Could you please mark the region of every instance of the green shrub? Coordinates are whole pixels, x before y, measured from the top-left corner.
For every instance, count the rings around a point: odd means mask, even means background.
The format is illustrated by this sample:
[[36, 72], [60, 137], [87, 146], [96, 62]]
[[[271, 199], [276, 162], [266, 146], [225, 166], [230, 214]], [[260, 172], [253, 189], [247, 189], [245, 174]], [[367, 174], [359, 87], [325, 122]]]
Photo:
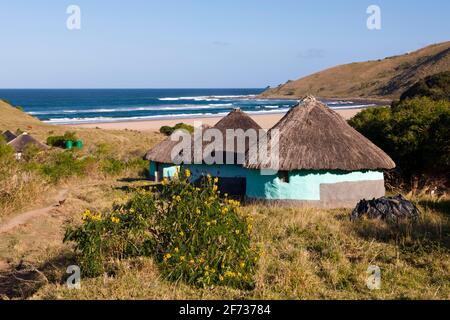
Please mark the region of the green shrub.
[[78, 158], [71, 152], [66, 151], [64, 152], [59, 152], [52, 155], [51, 159], [42, 165], [41, 169], [43, 174], [47, 176], [50, 180], [50, 181], [55, 183], [65, 178], [73, 176], [82, 176], [87, 174], [87, 166], [95, 160], [89, 157], [82, 158]]
[[161, 132], [159, 133], [165, 134], [163, 135], [169, 136], [174, 132], [173, 127], [169, 126], [162, 126], [159, 131]]
[[11, 159], [14, 155], [14, 149], [6, 143], [4, 136], [1, 133], [0, 136], [0, 159], [5, 158]]
[[243, 216], [240, 212], [238, 202], [227, 198], [220, 198], [217, 189], [217, 179], [207, 178], [200, 189], [189, 183], [187, 177], [191, 174], [186, 170], [186, 175], [170, 183], [165, 179], [159, 193], [153, 190], [136, 192], [131, 200], [121, 205], [115, 205], [111, 212], [103, 214], [96, 214], [86, 211], [83, 217], [84, 221], [82, 225], [76, 228], [69, 228], [66, 232], [65, 241], [74, 241], [78, 250], [83, 274], [94, 277], [105, 271], [105, 263], [110, 260], [139, 256], [153, 256], [158, 263], [165, 278], [175, 281], [181, 280], [196, 286], [226, 285], [237, 288], [249, 289], [253, 287], [253, 278], [259, 254], [252, 246], [250, 237], [252, 227], [250, 218]]
[[108, 158], [103, 160], [102, 159], [101, 168], [102, 172], [103, 172], [110, 175], [117, 175], [119, 174], [125, 169], [126, 165], [125, 163], [119, 160], [112, 158]]
[[78, 140], [74, 132], [70, 132], [68, 131], [62, 136], [49, 136], [47, 139], [47, 145], [54, 147], [65, 148], [66, 146], [66, 142], [69, 141], [74, 141]]
[[434, 100], [446, 100], [450, 101], [450, 71], [444, 72], [429, 76], [419, 81], [406, 91], [402, 95], [400, 99], [402, 101], [406, 99], [410, 99], [418, 97], [428, 97]]
[[160, 129], [160, 133], [164, 134], [168, 136], [172, 135], [176, 130], [185, 130], [190, 133], [193, 133], [194, 129], [194, 127], [190, 125], [183, 123], [179, 123], [174, 126], [175, 127], [167, 126], [162, 126]]
[[351, 125], [390, 155], [407, 177], [424, 173], [428, 171], [441, 172], [446, 172], [450, 171], [449, 152], [450, 148], [449, 129], [450, 107], [448, 101], [434, 101], [429, 98], [421, 98], [407, 99], [390, 108], [371, 108], [363, 111], [349, 121]]

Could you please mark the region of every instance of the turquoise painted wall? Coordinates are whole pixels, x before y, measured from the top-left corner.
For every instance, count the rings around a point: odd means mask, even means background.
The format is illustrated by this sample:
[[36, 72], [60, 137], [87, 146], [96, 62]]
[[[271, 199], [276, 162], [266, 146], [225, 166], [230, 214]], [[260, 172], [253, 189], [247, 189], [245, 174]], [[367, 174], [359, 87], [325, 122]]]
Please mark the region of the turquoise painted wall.
[[193, 164], [188, 165], [184, 165], [182, 169], [190, 169], [192, 177], [192, 181], [195, 181], [203, 176], [209, 174], [213, 177], [233, 178], [234, 177], [238, 178], [242, 178], [247, 176], [247, 172], [248, 170], [240, 166], [236, 165], [209, 165], [203, 164], [199, 165]]
[[150, 161], [149, 168], [149, 173], [151, 177], [154, 177], [155, 176], [156, 168], [156, 163], [152, 161]]
[[[163, 178], [173, 178], [177, 173], [177, 168], [180, 167], [172, 164], [164, 164], [160, 163], [159, 165], [163, 167]], [[149, 169], [150, 175], [150, 176], [154, 177], [156, 173], [156, 163], [152, 161], [150, 161]]]
[[320, 200], [320, 185], [345, 182], [369, 181], [384, 180], [383, 172], [379, 171], [350, 172], [330, 171], [294, 171], [289, 173], [289, 183], [281, 182], [277, 175], [261, 175], [259, 170], [247, 170], [247, 188], [246, 193], [247, 197], [259, 199], [299, 200]]
[[172, 178], [177, 175], [177, 170], [179, 167], [180, 166], [165, 164], [163, 170], [163, 177], [166, 178]]

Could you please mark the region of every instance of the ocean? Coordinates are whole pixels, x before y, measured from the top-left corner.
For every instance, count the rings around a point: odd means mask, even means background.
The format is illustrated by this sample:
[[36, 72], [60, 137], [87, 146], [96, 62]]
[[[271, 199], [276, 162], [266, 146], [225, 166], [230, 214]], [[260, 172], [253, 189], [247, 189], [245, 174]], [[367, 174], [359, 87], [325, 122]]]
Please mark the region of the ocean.
[[[225, 115], [236, 107], [250, 114], [285, 113], [298, 102], [294, 100], [272, 100], [255, 98], [265, 89], [253, 89], [243, 88], [241, 89], [0, 89], [0, 99], [4, 99], [16, 106], [20, 106], [29, 114], [45, 122], [55, 124], [70, 124], [162, 119], [170, 119], [194, 117], [221, 116]], [[363, 107], [368, 105], [357, 104], [351, 101], [324, 101], [332, 109], [346, 109]]]

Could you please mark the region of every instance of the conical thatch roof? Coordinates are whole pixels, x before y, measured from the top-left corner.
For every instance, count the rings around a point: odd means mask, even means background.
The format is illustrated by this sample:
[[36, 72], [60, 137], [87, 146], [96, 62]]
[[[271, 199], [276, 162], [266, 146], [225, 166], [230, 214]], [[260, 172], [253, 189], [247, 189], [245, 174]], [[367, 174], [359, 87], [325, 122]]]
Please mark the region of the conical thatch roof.
[[17, 137], [15, 134], [8, 130], [4, 132], [3, 131], [3, 135], [7, 143], [8, 143], [13, 140]]
[[[227, 154], [238, 154], [238, 140], [236, 137], [232, 138], [234, 140], [233, 143], [227, 143], [228, 136], [227, 135], [227, 130], [236, 130], [240, 129], [245, 132], [250, 129], [255, 130], [256, 136], [261, 128], [249, 115], [242, 111], [238, 108], [236, 108], [223, 118], [210, 129], [216, 129], [220, 131], [223, 137], [222, 146], [222, 150], [216, 149], [215, 152], [224, 152], [224, 162]], [[241, 154], [244, 159], [245, 153], [249, 146], [248, 138], [244, 137], [245, 141], [244, 152]], [[213, 143], [210, 141], [202, 141], [203, 146], [201, 152], [203, 154], [205, 147]], [[194, 143], [192, 146], [192, 156], [191, 160], [195, 164], [194, 153], [199, 151], [194, 149]], [[207, 131], [207, 129], [204, 129], [203, 136]]]
[[7, 144], [14, 148], [17, 153], [21, 153], [25, 151], [26, 147], [30, 145], [34, 145], [39, 148], [39, 149], [44, 150], [48, 149], [48, 146], [40, 142], [31, 136], [26, 133], [24, 133], [19, 136]]
[[171, 152], [173, 148], [178, 142], [176, 141], [171, 141], [171, 137], [169, 137], [164, 140], [156, 145], [151, 149], [149, 150], [145, 156], [145, 160], [148, 160], [156, 162], [169, 164], [173, 163], [172, 159], [171, 158]]
[[340, 170], [347, 171], [389, 169], [395, 168], [395, 164], [389, 156], [349, 125], [342, 117], [312, 96], [308, 96], [298, 105], [292, 108], [269, 132], [269, 136], [275, 129], [279, 129], [279, 168], [271, 168], [269, 162], [261, 163], [255, 154], [247, 154], [246, 167], [256, 169], [276, 169], [284, 171], [299, 170]]
[[[174, 162], [171, 156], [172, 149], [180, 142], [178, 141], [172, 141], [170, 136], [164, 140], [156, 145], [151, 149], [147, 153], [143, 159], [161, 163], [169, 164], [173, 164]], [[211, 127], [207, 125], [203, 125], [202, 128], [204, 130]], [[193, 137], [193, 133], [191, 136]]]
[[[253, 129], [257, 131], [262, 128], [250, 117], [239, 109], [235, 109], [219, 121], [212, 129], [218, 129], [222, 134], [224, 138], [223, 145], [223, 152], [235, 152], [235, 150], [226, 150], [227, 143], [226, 142], [226, 129], [241, 129], [245, 131], [249, 129]], [[171, 154], [173, 147], [178, 144], [178, 141], [171, 141], [170, 137], [153, 147], [146, 155], [144, 159], [162, 163], [172, 163]], [[191, 152], [191, 163], [194, 163], [194, 146], [196, 145], [194, 139], [192, 139]], [[202, 129], [204, 135], [207, 130], [212, 128], [211, 127], [204, 125]], [[203, 148], [202, 149], [202, 155], [204, 147], [210, 144], [211, 142], [202, 141]], [[216, 152], [220, 152], [222, 150], [215, 150]], [[234, 143], [235, 149], [237, 144]]]
[[244, 112], [237, 108], [236, 108], [218, 122], [213, 128], [218, 129], [225, 135], [227, 129], [243, 129], [244, 131], [250, 129], [258, 130], [262, 128], [248, 115]]

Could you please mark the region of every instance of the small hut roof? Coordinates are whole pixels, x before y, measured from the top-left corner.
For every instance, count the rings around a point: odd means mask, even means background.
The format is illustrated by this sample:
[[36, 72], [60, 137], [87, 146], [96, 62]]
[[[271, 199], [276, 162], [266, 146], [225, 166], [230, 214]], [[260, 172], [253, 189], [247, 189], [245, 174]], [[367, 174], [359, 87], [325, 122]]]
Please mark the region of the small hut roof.
[[244, 131], [250, 129], [258, 130], [262, 128], [247, 114], [240, 109], [236, 108], [218, 122], [213, 128], [218, 129], [225, 135], [227, 129], [243, 129]]
[[279, 153], [279, 168], [271, 168], [269, 161], [263, 163], [258, 159], [256, 154], [247, 154], [246, 161], [246, 167], [254, 169], [276, 169], [285, 171], [298, 170], [341, 170], [346, 171], [391, 169], [395, 167], [393, 160], [384, 152], [352, 127], [338, 114], [312, 96], [308, 96], [301, 102], [290, 110], [269, 132], [268, 145], [270, 147], [270, 135], [275, 133], [275, 129], [279, 129], [279, 139], [278, 143]]
[[34, 145], [39, 148], [39, 149], [44, 150], [48, 149], [48, 146], [40, 142], [33, 137], [27, 134], [28, 133], [23, 133], [13, 140], [7, 144], [14, 148], [17, 153], [21, 153], [25, 151], [26, 147], [30, 145]]
[[172, 141], [170, 136], [164, 140], [156, 145], [151, 149], [149, 150], [145, 156], [145, 160], [148, 160], [161, 163], [165, 163], [169, 164], [173, 162], [171, 158], [171, 152], [173, 148], [179, 142], [175, 141]]
[[[153, 161], [155, 162], [169, 164], [173, 164], [174, 162], [171, 156], [172, 149], [180, 142], [178, 141], [172, 141], [170, 136], [161, 142], [156, 145], [151, 149], [147, 153], [143, 159]], [[204, 130], [210, 127], [207, 125], [203, 125], [203, 130]], [[193, 134], [190, 136], [193, 137]]]
[[[239, 109], [235, 109], [219, 121], [212, 129], [217, 129], [222, 133], [224, 138], [223, 145], [224, 149], [226, 149], [226, 129], [241, 129], [245, 131], [249, 129], [254, 129], [258, 131], [261, 127], [249, 116]], [[145, 159], [161, 163], [165, 163], [169, 164], [173, 163], [171, 156], [172, 149], [177, 145], [178, 141], [171, 141], [171, 137], [169, 137], [155, 146], [146, 154]], [[194, 164], [194, 145], [196, 145], [194, 139], [192, 139], [191, 150], [191, 160]], [[206, 130], [210, 129], [211, 127], [204, 125], [202, 129], [204, 134]], [[203, 148], [210, 144], [211, 142], [202, 141]], [[222, 150], [228, 152], [235, 152], [235, 150]], [[236, 149], [236, 143], [234, 145]]]
[[13, 140], [17, 137], [15, 134], [8, 130], [4, 132], [3, 131], [3, 135], [7, 143], [8, 143]]
[[[234, 143], [230, 144], [230, 148], [227, 143], [228, 138], [227, 134], [227, 130], [236, 130], [240, 129], [245, 132], [248, 130], [255, 130], [257, 136], [261, 128], [249, 115], [242, 111], [238, 108], [236, 108], [214, 125], [211, 129], [215, 129], [219, 130], [222, 134], [223, 138], [222, 145], [223, 150], [213, 150], [216, 152], [223, 152], [227, 154], [236, 154], [238, 151], [238, 141], [237, 137], [232, 137]], [[211, 144], [211, 141], [202, 141], [202, 154], [205, 147]], [[196, 151], [193, 143], [192, 148], [191, 160], [194, 164], [194, 152]], [[245, 138], [245, 151], [249, 148], [249, 143], [248, 138], [243, 137]], [[209, 129], [204, 129], [204, 133]]]

